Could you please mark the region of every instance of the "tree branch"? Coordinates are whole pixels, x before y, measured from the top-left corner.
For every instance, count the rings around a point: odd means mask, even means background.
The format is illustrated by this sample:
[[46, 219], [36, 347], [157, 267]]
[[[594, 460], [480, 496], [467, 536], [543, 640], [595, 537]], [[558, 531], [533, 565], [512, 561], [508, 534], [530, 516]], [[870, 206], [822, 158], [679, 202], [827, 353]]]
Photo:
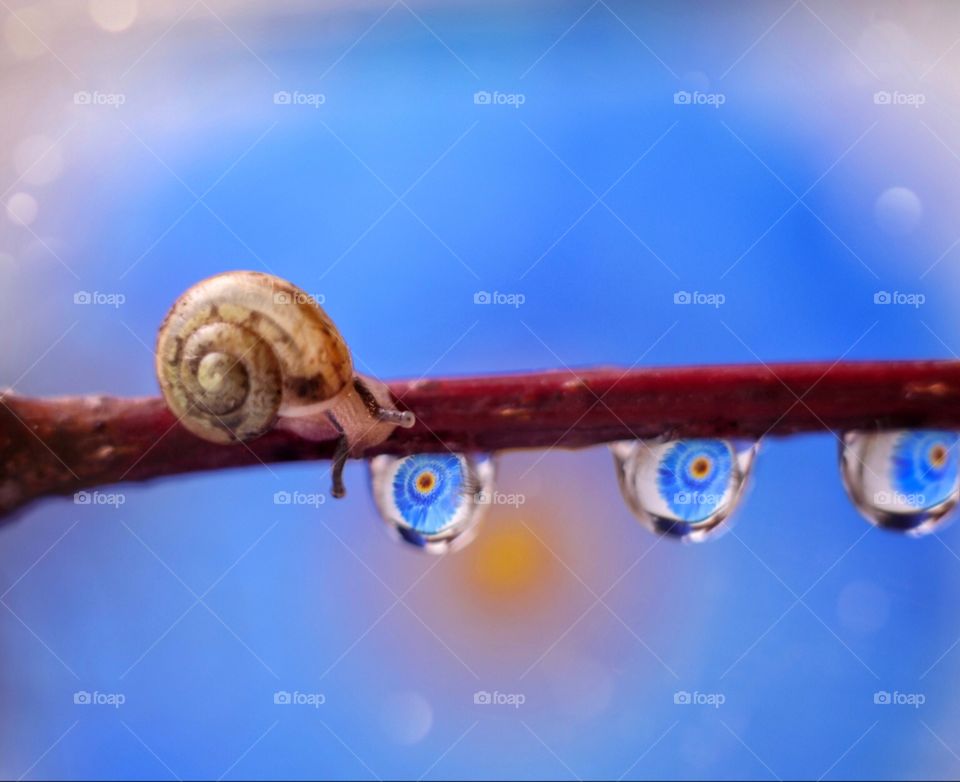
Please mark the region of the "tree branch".
[[[913, 361], [907, 362], [812, 363], [622, 370], [614, 368], [390, 383], [400, 408], [414, 411], [419, 422], [412, 430], [397, 429], [390, 439], [366, 454], [435, 451], [493, 451], [522, 448], [580, 448], [622, 439], [668, 436], [755, 437], [808, 431], [886, 428], [960, 428], [960, 361]], [[123, 399], [101, 396], [36, 399], [0, 392], [0, 514], [7, 514], [35, 498], [98, 486], [183, 473], [268, 463], [331, 458], [335, 442], [313, 442], [279, 429], [246, 444], [218, 445], [199, 439], [180, 426], [160, 398]]]

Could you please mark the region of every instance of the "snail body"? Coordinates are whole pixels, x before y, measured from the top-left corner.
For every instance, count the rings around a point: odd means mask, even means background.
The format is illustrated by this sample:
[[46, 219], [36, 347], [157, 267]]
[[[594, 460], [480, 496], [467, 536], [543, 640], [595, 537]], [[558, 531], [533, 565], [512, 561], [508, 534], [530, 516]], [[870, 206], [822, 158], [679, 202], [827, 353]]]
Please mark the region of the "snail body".
[[291, 283], [271, 275], [246, 270], [220, 274], [195, 284], [176, 301], [159, 330], [156, 352], [156, 368], [160, 387], [170, 409], [190, 432], [208, 441], [225, 444], [249, 441], [278, 426], [312, 439], [329, 439], [332, 427], [339, 439], [333, 467], [333, 496], [343, 496], [342, 471], [346, 459], [387, 438], [396, 426], [413, 426], [413, 413], [397, 411], [384, 384], [355, 374], [348, 346], [339, 331], [315, 299]]

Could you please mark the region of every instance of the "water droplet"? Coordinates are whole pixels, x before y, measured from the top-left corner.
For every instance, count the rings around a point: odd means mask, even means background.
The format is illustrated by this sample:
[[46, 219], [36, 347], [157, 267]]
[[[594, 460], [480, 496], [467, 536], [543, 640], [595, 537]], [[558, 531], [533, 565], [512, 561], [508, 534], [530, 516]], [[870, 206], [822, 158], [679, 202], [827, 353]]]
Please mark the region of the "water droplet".
[[896, 430], [876, 433], [849, 432], [844, 435], [841, 451], [841, 472], [847, 493], [860, 512], [873, 524], [917, 536], [932, 532], [954, 507], [960, 496], [960, 462], [958, 458], [958, 436], [955, 432], [932, 430]]
[[459, 548], [472, 540], [487, 503], [483, 498], [492, 496], [494, 467], [491, 459], [447, 452], [397, 457], [385, 455], [377, 456], [370, 461], [371, 480], [374, 499], [382, 517], [405, 541], [432, 553], [443, 553], [452, 548]]
[[672, 441], [650, 440], [623, 441], [611, 444], [622, 494], [632, 512], [654, 532], [680, 537], [689, 542], [701, 542], [729, 526], [724, 524], [735, 508], [740, 498], [758, 448], [758, 443], [715, 439], [689, 439]]

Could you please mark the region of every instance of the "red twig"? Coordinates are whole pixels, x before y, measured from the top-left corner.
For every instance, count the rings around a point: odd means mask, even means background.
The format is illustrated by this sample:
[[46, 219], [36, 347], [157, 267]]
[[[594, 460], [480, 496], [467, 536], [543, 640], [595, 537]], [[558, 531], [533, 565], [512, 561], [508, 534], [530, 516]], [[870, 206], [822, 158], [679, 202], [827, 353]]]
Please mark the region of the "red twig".
[[[491, 451], [521, 448], [579, 448], [629, 438], [710, 436], [749, 437], [805, 431], [911, 427], [960, 428], [960, 362], [917, 361], [911, 362], [814, 363], [623, 370], [612, 368], [576, 372], [561, 371], [505, 376], [430, 380], [389, 384], [401, 408], [413, 410], [419, 422], [412, 430], [398, 429], [390, 439], [367, 454], [386, 452], [399, 454], [446, 449]], [[33, 400], [8, 392], [0, 395], [0, 514], [7, 513], [36, 498], [102, 485], [182, 473], [276, 462], [330, 458], [334, 442], [314, 442], [277, 430], [244, 445], [217, 445], [198, 439], [178, 424], [160, 398], [123, 399], [99, 396]]]

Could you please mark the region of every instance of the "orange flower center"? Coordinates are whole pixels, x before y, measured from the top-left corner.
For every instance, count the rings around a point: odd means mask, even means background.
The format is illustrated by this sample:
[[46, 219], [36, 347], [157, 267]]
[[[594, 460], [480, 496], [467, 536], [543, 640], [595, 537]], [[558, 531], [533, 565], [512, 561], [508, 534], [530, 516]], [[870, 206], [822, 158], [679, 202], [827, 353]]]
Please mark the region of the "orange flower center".
[[698, 457], [693, 462], [691, 466], [691, 474], [696, 478], [701, 479], [707, 476], [710, 470], [710, 460], [705, 457]]
[[935, 444], [930, 451], [930, 460], [933, 465], [938, 468], [942, 467], [946, 463], [947, 449], [941, 444]]
[[436, 476], [431, 472], [425, 471], [416, 478], [416, 486], [419, 491], [424, 494], [429, 493], [434, 487], [436, 483]]

